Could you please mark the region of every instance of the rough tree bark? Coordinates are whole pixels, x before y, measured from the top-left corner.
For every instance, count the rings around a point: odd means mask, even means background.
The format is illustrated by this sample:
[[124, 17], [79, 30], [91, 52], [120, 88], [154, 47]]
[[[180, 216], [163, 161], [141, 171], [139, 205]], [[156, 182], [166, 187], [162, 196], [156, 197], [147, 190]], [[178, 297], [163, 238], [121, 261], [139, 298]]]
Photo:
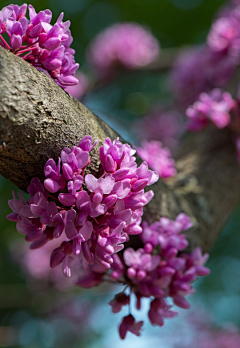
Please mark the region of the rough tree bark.
[[[0, 173], [25, 191], [33, 175], [43, 179], [43, 166], [48, 158], [57, 159], [63, 147], [71, 147], [77, 144], [82, 137], [88, 134], [99, 141], [98, 145], [92, 152], [91, 173], [96, 174], [99, 170], [98, 150], [106, 137], [115, 138], [119, 135], [83, 105], [70, 96], [56, 84], [53, 80], [24, 61], [0, 47]], [[218, 237], [220, 229], [224, 222], [238, 202], [240, 197], [240, 172], [231, 135], [226, 129], [220, 131], [210, 127], [205, 131], [198, 134], [189, 136], [185, 139], [176, 162], [178, 173], [176, 177], [165, 182], [161, 180], [152, 187], [156, 195], [145, 210], [145, 217], [150, 223], [164, 215], [174, 219], [179, 212], [185, 212], [190, 215], [194, 223], [194, 227], [187, 234], [191, 249], [199, 244], [204, 250], [208, 252]]]

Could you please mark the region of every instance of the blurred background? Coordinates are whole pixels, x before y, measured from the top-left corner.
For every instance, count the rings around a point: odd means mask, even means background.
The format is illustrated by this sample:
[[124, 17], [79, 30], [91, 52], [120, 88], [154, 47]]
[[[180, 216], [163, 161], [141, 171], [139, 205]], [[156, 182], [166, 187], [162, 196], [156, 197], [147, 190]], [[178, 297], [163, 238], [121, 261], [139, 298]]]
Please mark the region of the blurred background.
[[[12, 198], [11, 190], [19, 191], [12, 183], [0, 176], [0, 227], [0, 347], [52, 348], [111, 347], [151, 347], [155, 344], [163, 348], [178, 348], [193, 347], [192, 343], [199, 335], [206, 337], [205, 344], [199, 348], [240, 348], [240, 275], [240, 207], [236, 207], [211, 253], [207, 266], [211, 269], [211, 276], [196, 282], [197, 294], [191, 298], [192, 309], [187, 313], [182, 310], [178, 318], [172, 319], [161, 328], [153, 328], [145, 323], [145, 329], [140, 339], [131, 335], [123, 342], [118, 337], [117, 326], [123, 314], [113, 315], [107, 304], [121, 287], [106, 284], [91, 290], [84, 290], [71, 286], [71, 280], [63, 278], [61, 270], [48, 268], [50, 250], [30, 250], [22, 235], [17, 233], [15, 224], [5, 219], [10, 210], [6, 202]], [[53, 12], [53, 23], [63, 11], [64, 19], [71, 21], [71, 30], [74, 40], [72, 46], [76, 51], [75, 59], [80, 65], [81, 76], [79, 90], [70, 92], [84, 103], [88, 108], [101, 117], [129, 141], [139, 144], [142, 138], [160, 140], [175, 153], [185, 120], [180, 107], [173, 109], [174, 101], [169, 70], [183, 49], [189, 49], [204, 42], [215, 14], [225, 2], [218, 0], [133, 0], [124, 1], [116, 0], [35, 0], [30, 3], [39, 11], [48, 8]], [[161, 47], [159, 58], [143, 67], [131, 70], [116, 66], [113, 73], [101, 77], [91, 61], [91, 45], [96, 36], [102, 31], [118, 22], [134, 22], [149, 29]], [[136, 315], [140, 320], [147, 314], [143, 310]], [[10, 1], [0, 1], [1, 8], [11, 3]], [[214, 346], [221, 335], [221, 342]]]

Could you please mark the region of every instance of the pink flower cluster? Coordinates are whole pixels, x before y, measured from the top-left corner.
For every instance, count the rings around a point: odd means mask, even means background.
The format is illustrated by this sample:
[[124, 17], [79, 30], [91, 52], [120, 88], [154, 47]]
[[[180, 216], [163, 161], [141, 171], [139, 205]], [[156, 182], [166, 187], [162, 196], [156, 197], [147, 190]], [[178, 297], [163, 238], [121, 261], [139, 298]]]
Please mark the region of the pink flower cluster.
[[215, 87], [224, 88], [230, 80], [240, 61], [240, 1], [234, 0], [219, 12], [216, 19], [213, 23], [207, 39], [207, 43], [200, 47], [187, 51], [180, 55], [177, 60], [170, 76], [172, 88], [176, 96], [178, 102], [184, 107], [194, 102], [201, 92], [208, 92]]
[[51, 240], [64, 235], [64, 241], [52, 251], [50, 263], [51, 267], [55, 267], [61, 263], [64, 275], [70, 278], [72, 258], [78, 258], [83, 266], [96, 265], [106, 272], [111, 266], [113, 262], [113, 255], [123, 248], [123, 243], [129, 239], [129, 235], [141, 234], [142, 230], [140, 225], [143, 212], [143, 206], [147, 204], [153, 196], [153, 191], [144, 192], [145, 187], [156, 182], [159, 177], [157, 173], [149, 170], [145, 161], [138, 168], [134, 156], [135, 151], [127, 144], [123, 144], [117, 139], [112, 142], [108, 137], [100, 149], [101, 174], [98, 178], [91, 174], [85, 175], [85, 170], [90, 162], [89, 153], [97, 142], [92, 145], [92, 136], [85, 136], [78, 144], [71, 149], [67, 148], [63, 149], [57, 163], [52, 158], [47, 161], [44, 168], [45, 178], [44, 187], [38, 178], [33, 178], [28, 188], [28, 192], [31, 196], [27, 203], [20, 192], [18, 201], [13, 191], [13, 199], [9, 201], [9, 206], [14, 212], [7, 216], [9, 220], [17, 222], [17, 229], [19, 233], [26, 235], [25, 239], [31, 243], [31, 249], [39, 248]]
[[227, 127], [231, 130], [234, 143], [235, 143], [237, 158], [240, 164], [240, 120], [239, 95], [236, 100], [233, 99], [230, 93], [221, 91], [221, 90], [216, 88], [208, 93], [201, 93], [197, 101], [193, 105], [188, 107], [186, 111], [186, 114], [188, 118], [187, 129], [193, 132], [198, 132], [205, 128], [209, 123], [209, 121], [214, 124], [217, 128], [221, 129]]
[[192, 131], [199, 131], [203, 129], [207, 125], [210, 120], [216, 127], [221, 129], [229, 125], [231, 121], [230, 113], [234, 108], [236, 104], [229, 92], [223, 92], [219, 89], [215, 89], [208, 93], [201, 93], [198, 100], [191, 106], [186, 110], [189, 122], [188, 123], [188, 129]]
[[167, 178], [176, 175], [175, 162], [171, 157], [171, 154], [169, 149], [167, 148], [163, 148], [161, 142], [157, 141], [153, 141], [147, 142], [148, 141], [143, 141], [141, 145], [143, 146], [138, 148], [137, 147], [137, 152], [140, 157], [145, 161], [147, 162], [149, 166], [158, 172], [161, 178]]
[[194, 102], [201, 92], [208, 92], [214, 88], [225, 88], [227, 84], [233, 76], [236, 69], [240, 62], [240, 4], [239, 0], [232, 0], [227, 6], [221, 9], [213, 23], [207, 38], [207, 43], [204, 45], [183, 53], [179, 57], [176, 62], [171, 74], [171, 82], [172, 88], [180, 105], [184, 107]]
[[240, 10], [239, 3], [235, 2], [236, 6], [231, 9], [232, 10], [227, 11], [217, 19], [213, 24], [210, 32], [208, 36], [208, 45], [212, 51], [221, 52], [224, 56], [229, 55], [234, 57], [238, 60], [239, 59], [240, 49]]
[[74, 62], [74, 57], [75, 51], [70, 46], [73, 40], [69, 29], [70, 21], [63, 22], [63, 12], [59, 17], [54, 25], [50, 25], [52, 14], [50, 10], [39, 11], [38, 15], [32, 5], [28, 6], [30, 20], [26, 19], [27, 3], [21, 6], [15, 5], [9, 5], [0, 11], [0, 45], [28, 62], [39, 70], [44, 72], [54, 80], [59, 85], [63, 88], [77, 84], [78, 80], [73, 76], [80, 65]]
[[[202, 255], [201, 248], [196, 248], [190, 255], [182, 252], [189, 245], [183, 232], [192, 226], [190, 219], [184, 214], [179, 214], [174, 222], [169, 219], [164, 217], [158, 222], [148, 225], [146, 221], [142, 223], [143, 232], [140, 236], [144, 247], [135, 250], [132, 248], [127, 248], [124, 252], [122, 258], [115, 253], [111, 277], [126, 284], [131, 288], [131, 293], [135, 294], [137, 301], [137, 309], [141, 308], [141, 299], [146, 297], [151, 299], [150, 308], [148, 314], [149, 319], [152, 324], [162, 326], [165, 318], [170, 318], [174, 317], [178, 314], [170, 308], [173, 306], [168, 302], [168, 298], [171, 297], [175, 305], [187, 309], [190, 305], [185, 297], [190, 294], [195, 293], [192, 284], [199, 276], [206, 276], [211, 272], [204, 265], [208, 258], [208, 254]], [[133, 317], [126, 316], [123, 320], [120, 326], [120, 337], [125, 338], [127, 330], [139, 336], [141, 327], [143, 322], [136, 323]], [[116, 296], [110, 303], [113, 313], [119, 312], [124, 305], [129, 305], [130, 297], [124, 291]]]
[[159, 53], [159, 46], [158, 42], [149, 31], [138, 24], [134, 23], [117, 23], [97, 35], [97, 36], [90, 45], [88, 56], [90, 63], [99, 75], [100, 77], [104, 77], [110, 75], [114, 68], [119, 64], [128, 69], [137, 69], [153, 62], [157, 57]]

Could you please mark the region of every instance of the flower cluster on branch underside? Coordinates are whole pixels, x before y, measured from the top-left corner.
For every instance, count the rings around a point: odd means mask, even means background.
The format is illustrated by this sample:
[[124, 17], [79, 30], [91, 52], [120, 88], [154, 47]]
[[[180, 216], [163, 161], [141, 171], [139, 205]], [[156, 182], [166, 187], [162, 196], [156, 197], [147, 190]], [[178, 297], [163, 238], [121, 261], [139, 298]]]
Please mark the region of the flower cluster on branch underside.
[[[190, 219], [184, 214], [179, 214], [174, 222], [165, 217], [149, 226], [146, 221], [142, 223], [143, 232], [140, 236], [142, 243], [142, 247], [135, 250], [132, 248], [128, 248], [124, 251], [123, 256], [114, 255], [114, 262], [112, 265], [112, 279], [125, 283], [130, 289], [130, 294], [133, 293], [137, 301], [137, 309], [141, 309], [141, 298], [150, 298], [148, 315], [150, 322], [154, 325], [162, 326], [165, 318], [174, 318], [178, 313], [172, 310], [172, 304], [168, 302], [170, 297], [175, 305], [182, 308], [188, 309], [190, 305], [185, 297], [195, 292], [191, 284], [196, 280], [198, 276], [206, 276], [211, 272], [204, 265], [208, 258], [208, 254], [202, 255], [201, 248], [196, 248], [190, 255], [182, 252], [189, 245], [183, 232], [192, 226]], [[131, 314], [123, 318], [119, 328], [120, 337], [124, 339], [128, 330], [139, 337], [143, 321], [137, 322]], [[116, 295], [110, 303], [113, 313], [119, 312], [123, 306], [130, 304], [130, 296], [124, 291]]]
[[211, 122], [214, 125], [219, 129], [225, 128], [227, 127], [231, 130], [234, 143], [235, 143], [238, 161], [240, 162], [240, 131], [239, 104], [239, 100], [234, 100], [230, 93], [221, 91], [221, 90], [216, 88], [208, 93], [201, 93], [197, 101], [192, 105], [187, 108], [186, 113], [188, 120], [187, 126], [188, 130], [195, 132], [201, 131], [203, 129]]
[[71, 263], [75, 257], [82, 264], [83, 268], [90, 264], [100, 267], [101, 272], [106, 272], [111, 266], [113, 262], [113, 255], [123, 248], [123, 243], [129, 239], [129, 235], [135, 235], [141, 233], [142, 229], [140, 225], [143, 212], [143, 206], [147, 204], [153, 196], [153, 191], [145, 192], [143, 188], [156, 182], [159, 177], [157, 173], [149, 170], [145, 161], [138, 168], [134, 156], [135, 151], [127, 144], [122, 144], [118, 139], [113, 141], [107, 138], [100, 150], [101, 172], [98, 178], [91, 174], [85, 175], [85, 170], [90, 162], [89, 152], [95, 146], [97, 142], [92, 145], [92, 136], [85, 136], [78, 144], [71, 149], [67, 148], [63, 149], [57, 163], [51, 158], [45, 164], [44, 171], [46, 179], [43, 186], [38, 178], [33, 178], [28, 189], [30, 197], [27, 203], [20, 192], [18, 201], [13, 193], [14, 198], [8, 202], [13, 211], [7, 219], [17, 222], [17, 230], [22, 234], [26, 235], [25, 239], [31, 243], [31, 249], [39, 248], [50, 241], [61, 236], [65, 238], [57, 248], [53, 250], [50, 262], [52, 268], [62, 263], [64, 275], [69, 277], [71, 273]]
[[220, 89], [218, 87], [224, 88], [232, 77], [240, 61], [240, 5], [238, 1], [234, 1], [219, 12], [217, 18], [213, 23], [207, 39], [207, 45], [200, 49], [196, 50], [182, 58], [174, 73], [177, 90], [183, 98], [187, 95], [186, 91], [188, 90], [190, 94], [190, 98], [187, 97], [185, 104], [195, 102], [191, 105], [187, 107], [186, 113], [188, 118], [188, 122], [187, 126], [188, 130], [196, 132], [205, 128], [210, 122], [220, 129], [227, 127], [232, 131], [232, 136], [236, 146], [238, 160], [240, 161], [240, 143], [239, 90], [236, 100], [231, 95], [231, 94]]
[[28, 6], [30, 20], [26, 19], [27, 3], [20, 6], [11, 4], [3, 8], [0, 12], [0, 45], [28, 62], [39, 70], [44, 72], [54, 80], [59, 85], [63, 88], [67, 86], [76, 85], [78, 82], [74, 75], [80, 64], [75, 63], [74, 57], [75, 51], [70, 46], [73, 40], [69, 29], [70, 25], [70, 21], [63, 22], [63, 12], [59, 17], [54, 25], [50, 25], [52, 14], [50, 10], [39, 11], [38, 15], [32, 5]]
[[184, 107], [194, 102], [198, 97], [201, 92], [208, 92], [214, 88], [225, 88], [233, 76], [240, 62], [240, 2], [237, 0], [221, 9], [213, 23], [207, 38], [207, 43], [199, 47], [186, 51], [177, 59], [173, 70], [171, 74], [171, 82], [172, 88], [180, 105]]
[[188, 119], [188, 129], [192, 131], [200, 131], [208, 125], [209, 121], [213, 123], [217, 128], [221, 129], [226, 127], [230, 125], [231, 121], [231, 117], [230, 113], [235, 109], [237, 103], [233, 99], [230, 93], [226, 92], [222, 92], [221, 90], [216, 88], [208, 93], [201, 93], [197, 101], [191, 106], [187, 108], [186, 112]]

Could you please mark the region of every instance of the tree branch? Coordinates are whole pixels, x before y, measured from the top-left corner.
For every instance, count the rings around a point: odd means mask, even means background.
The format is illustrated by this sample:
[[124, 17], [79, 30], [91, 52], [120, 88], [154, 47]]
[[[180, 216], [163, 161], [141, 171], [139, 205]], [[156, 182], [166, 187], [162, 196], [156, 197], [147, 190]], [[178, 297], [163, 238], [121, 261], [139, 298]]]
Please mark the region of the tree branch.
[[[71, 147], [77, 144], [82, 137], [89, 134], [95, 139], [99, 140], [98, 146], [92, 150], [92, 160], [90, 170], [95, 175], [99, 170], [99, 162], [98, 151], [107, 136], [114, 139], [119, 135], [84, 106], [69, 95], [47, 76], [19, 58], [0, 47], [0, 174], [9, 179], [20, 188], [26, 191], [32, 177], [37, 176], [43, 180], [43, 167], [48, 158], [57, 159], [63, 147]], [[216, 240], [223, 222], [238, 202], [240, 197], [240, 173], [236, 158], [234, 146], [229, 132], [209, 128], [207, 131], [188, 137], [180, 152], [177, 162], [178, 175], [166, 183], [161, 180], [153, 186], [155, 197], [145, 209], [145, 217], [150, 223], [164, 216], [175, 218], [177, 214], [184, 211], [191, 216], [195, 225], [193, 229], [187, 233], [191, 249], [199, 244], [204, 251], [209, 250]]]

